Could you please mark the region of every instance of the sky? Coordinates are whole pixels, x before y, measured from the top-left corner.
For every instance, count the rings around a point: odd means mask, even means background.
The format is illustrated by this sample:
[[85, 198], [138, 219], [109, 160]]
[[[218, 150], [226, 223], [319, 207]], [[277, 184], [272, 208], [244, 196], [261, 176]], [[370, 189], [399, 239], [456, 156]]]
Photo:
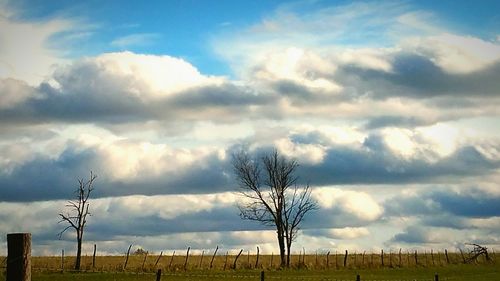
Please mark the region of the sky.
[[242, 1], [21, 1], [0, 0], [0, 253], [6, 253], [6, 233], [32, 232], [34, 255], [46, 255], [75, 250], [74, 233], [67, 232], [60, 240], [57, 235], [66, 226], [57, 219], [82, 179], [97, 174], [84, 241], [84, 252], [90, 253], [96, 243], [100, 254], [124, 254], [129, 244], [154, 252], [182, 250], [189, 246], [194, 252], [211, 251], [217, 246], [228, 251], [255, 250], [258, 245], [263, 253], [277, 252], [275, 233], [271, 228], [240, 219], [237, 206], [241, 199], [231, 165], [231, 155], [244, 149], [256, 157], [275, 147], [282, 155], [298, 161], [299, 184], [309, 184], [319, 209], [307, 216], [292, 250], [298, 253], [303, 247], [310, 252], [413, 249], [442, 251], [464, 248], [464, 243], [478, 243], [500, 251], [500, 21], [498, 1]]

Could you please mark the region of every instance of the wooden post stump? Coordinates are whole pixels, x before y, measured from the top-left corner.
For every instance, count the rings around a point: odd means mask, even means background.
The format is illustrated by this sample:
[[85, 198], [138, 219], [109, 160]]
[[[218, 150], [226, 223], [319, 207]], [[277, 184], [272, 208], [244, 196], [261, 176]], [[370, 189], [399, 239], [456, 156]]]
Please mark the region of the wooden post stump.
[[6, 281], [31, 281], [31, 233], [13, 233], [11, 234], [7, 234], [8, 251], [7, 264], [7, 276]]
[[160, 281], [161, 279], [162, 270], [160, 269], [158, 269], [156, 275], [156, 281]]

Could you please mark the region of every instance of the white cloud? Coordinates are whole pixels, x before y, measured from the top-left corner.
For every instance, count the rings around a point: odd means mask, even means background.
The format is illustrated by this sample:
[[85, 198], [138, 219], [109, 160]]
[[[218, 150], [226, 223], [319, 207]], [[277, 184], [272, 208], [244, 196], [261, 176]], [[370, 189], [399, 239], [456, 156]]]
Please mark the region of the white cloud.
[[111, 45], [117, 47], [122, 48], [126, 48], [136, 46], [144, 46], [153, 44], [155, 40], [157, 40], [160, 36], [160, 34], [154, 33], [138, 33], [134, 34], [131, 34], [114, 39], [111, 43]]
[[293, 143], [290, 139], [286, 138], [287, 139], [279, 139], [274, 142], [275, 147], [277, 148], [279, 152], [290, 158], [295, 159], [300, 159], [301, 163], [316, 164], [321, 163], [326, 153], [324, 147], [320, 145], [314, 144], [301, 144]]
[[330, 209], [331, 208], [339, 208], [348, 213], [352, 214], [361, 219], [371, 221], [378, 219], [383, 214], [383, 207], [373, 199], [368, 193], [356, 191], [339, 189], [337, 188], [329, 188], [325, 187], [323, 188], [317, 188], [313, 190], [312, 195], [317, 201], [322, 208]]
[[33, 97], [35, 93], [33, 88], [28, 85], [23, 81], [17, 80], [10, 78], [5, 79], [0, 79], [0, 109], [10, 108], [22, 103], [28, 99]]
[[329, 232], [331, 238], [340, 239], [354, 239], [366, 236], [368, 236], [370, 233], [367, 228], [361, 227], [347, 227], [343, 228], [331, 229], [327, 232]]
[[182, 171], [194, 164], [202, 164], [202, 159], [213, 154], [219, 154], [216, 148], [198, 146], [190, 149], [182, 148], [174, 148], [166, 144], [159, 144], [146, 141], [132, 141], [114, 136], [100, 137], [95, 135], [85, 134], [80, 136], [78, 141], [81, 148], [93, 148], [99, 156], [101, 163], [101, 167], [105, 169], [105, 173], [115, 180], [131, 180], [140, 178], [155, 177], [168, 173], [176, 174]]
[[59, 18], [51, 19], [44, 21], [33, 22], [14, 20], [16, 12], [11, 10], [7, 5], [0, 3], [0, 9], [5, 12], [0, 16], [0, 40], [2, 43], [0, 50], [0, 77], [5, 78], [12, 78], [24, 80], [30, 84], [35, 85], [44, 80], [49, 76], [54, 65], [66, 61], [62, 57], [59, 51], [48, 46], [49, 39], [58, 33], [72, 31], [77, 25], [71, 20]]
[[463, 74], [480, 70], [491, 65], [500, 59], [500, 45], [496, 42], [490, 42], [471, 36], [463, 36], [447, 33], [440, 35], [416, 38], [405, 39], [402, 44], [404, 48], [413, 49], [418, 53], [430, 58], [430, 59], [448, 73]]
[[338, 53], [338, 61], [344, 65], [355, 65], [367, 69], [377, 70], [387, 72], [392, 72], [392, 67], [391, 63], [389, 59], [390, 50], [386, 50], [374, 48], [361, 48], [357, 49], [346, 49]]
[[[144, 101], [149, 101], [177, 93], [190, 88], [219, 84], [223, 82], [223, 78], [212, 77], [204, 76], [191, 64], [181, 59], [169, 56], [163, 56], [136, 54], [129, 52], [119, 52], [115, 53], [108, 53], [100, 55], [94, 58], [88, 58], [78, 61], [71, 65], [57, 70], [55, 75], [57, 80], [73, 79], [72, 72], [85, 67], [91, 68], [98, 73], [90, 73], [95, 80], [89, 81], [96, 84], [93, 86], [104, 88], [108, 85], [118, 91], [126, 85], [125, 92], [130, 95], [137, 97]], [[82, 83], [90, 83], [87, 81], [78, 81]], [[119, 83], [114, 85], [109, 83]], [[77, 84], [70, 87], [78, 86]]]
[[332, 74], [335, 70], [335, 66], [322, 58], [313, 52], [309, 52], [303, 49], [291, 47], [272, 53], [266, 54], [261, 62], [255, 63], [260, 66], [251, 74], [255, 80], [260, 82], [265, 81], [273, 82], [274, 81], [292, 81], [298, 84], [312, 89], [316, 91], [322, 91], [325, 93], [336, 93], [340, 91], [342, 87], [330, 80], [323, 78], [326, 74]]

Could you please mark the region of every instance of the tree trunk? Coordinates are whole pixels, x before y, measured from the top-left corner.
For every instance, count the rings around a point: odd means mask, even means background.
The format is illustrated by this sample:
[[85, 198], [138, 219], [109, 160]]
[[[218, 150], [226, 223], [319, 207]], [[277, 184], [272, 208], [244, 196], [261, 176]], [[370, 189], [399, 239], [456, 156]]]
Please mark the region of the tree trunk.
[[282, 230], [280, 229], [278, 229], [278, 241], [280, 252], [280, 267], [285, 267], [286, 265], [286, 258], [285, 253], [286, 255], [285, 244], [285, 238]]
[[287, 258], [286, 262], [287, 262], [286, 266], [289, 268], [290, 267], [291, 253], [291, 241], [287, 241]]
[[81, 258], [82, 238], [78, 238], [77, 241], [77, 252], [75, 266], [75, 270], [80, 270]]

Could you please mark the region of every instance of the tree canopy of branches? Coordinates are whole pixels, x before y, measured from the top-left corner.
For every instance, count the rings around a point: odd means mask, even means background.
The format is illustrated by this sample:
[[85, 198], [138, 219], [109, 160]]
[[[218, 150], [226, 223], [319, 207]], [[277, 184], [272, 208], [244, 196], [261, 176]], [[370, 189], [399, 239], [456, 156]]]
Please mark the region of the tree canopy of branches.
[[98, 177], [91, 172], [88, 180], [80, 179], [78, 180], [79, 186], [76, 192], [76, 199], [67, 201], [66, 207], [70, 210], [67, 214], [60, 213], [59, 215], [61, 219], [58, 223], [65, 222], [68, 224], [59, 234], [60, 239], [62, 237], [63, 233], [69, 229], [74, 229], [76, 233], [77, 243], [77, 250], [75, 266], [75, 270], [80, 270], [81, 258], [81, 251], [84, 231], [87, 221], [87, 216], [90, 215], [89, 208], [89, 199], [91, 194], [94, 189], [94, 181]]
[[259, 158], [253, 159], [247, 153], [243, 151], [234, 155], [232, 161], [234, 172], [240, 188], [240, 192], [244, 198], [243, 202], [238, 206], [241, 218], [256, 221], [268, 226], [274, 226], [276, 229], [282, 267], [290, 265], [291, 246], [298, 233], [299, 227], [307, 213], [317, 208], [317, 204], [311, 197], [311, 189], [309, 185], [303, 186], [297, 186], [298, 177], [294, 174], [299, 166], [297, 160], [289, 160], [279, 154], [276, 149]]

